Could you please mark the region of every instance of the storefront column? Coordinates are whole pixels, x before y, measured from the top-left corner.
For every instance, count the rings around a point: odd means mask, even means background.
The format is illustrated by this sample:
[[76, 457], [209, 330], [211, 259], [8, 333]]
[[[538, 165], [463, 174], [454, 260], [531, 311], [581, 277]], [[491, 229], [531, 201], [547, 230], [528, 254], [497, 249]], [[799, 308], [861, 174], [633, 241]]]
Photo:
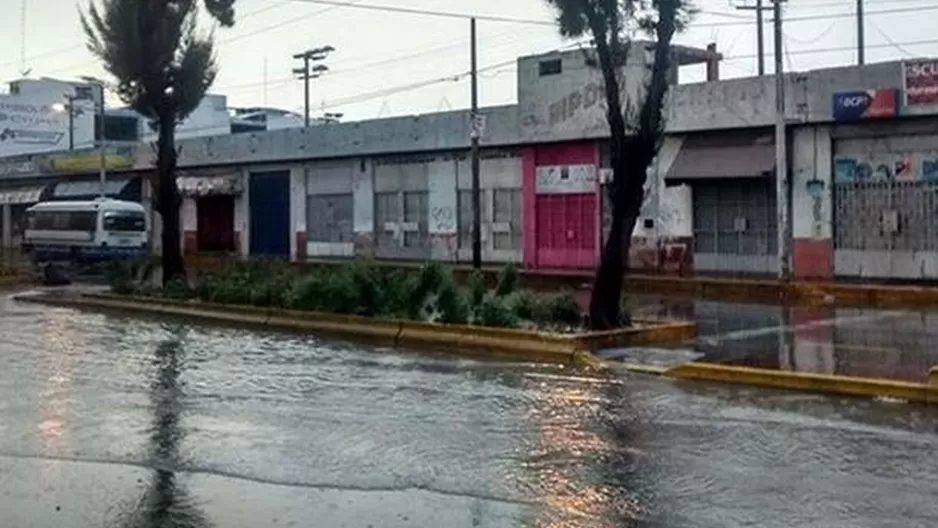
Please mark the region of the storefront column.
[[184, 196], [180, 212], [181, 234], [181, 242], [184, 255], [191, 255], [198, 252], [198, 219], [197, 202], [195, 198], [191, 196]]
[[295, 168], [291, 171], [290, 208], [290, 223], [293, 234], [291, 238], [291, 255], [295, 261], [305, 261], [307, 257], [307, 213], [306, 209], [307, 203], [307, 176], [309, 171], [308, 166]]
[[2, 247], [4, 251], [12, 248], [12, 205], [8, 203], [2, 205], [2, 218], [0, 218], [0, 226], [2, 226]]
[[792, 172], [792, 229], [793, 271], [795, 278], [825, 280], [833, 278], [832, 201], [832, 146], [830, 128], [826, 126], [811, 126], [794, 129], [793, 133]]

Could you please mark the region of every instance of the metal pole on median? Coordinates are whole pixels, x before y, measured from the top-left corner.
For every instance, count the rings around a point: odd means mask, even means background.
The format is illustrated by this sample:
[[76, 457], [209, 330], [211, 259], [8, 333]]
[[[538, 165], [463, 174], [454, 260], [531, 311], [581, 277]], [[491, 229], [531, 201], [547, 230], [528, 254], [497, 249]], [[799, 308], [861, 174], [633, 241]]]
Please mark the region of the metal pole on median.
[[100, 137], [99, 140], [99, 173], [100, 195], [102, 198], [106, 197], [106, 181], [107, 175], [106, 152], [106, 125], [105, 121], [106, 117], [105, 106], [105, 87], [103, 83], [99, 84], [100, 85], [100, 103], [98, 116]]
[[479, 153], [481, 129], [479, 122], [478, 80], [476, 19], [472, 18], [470, 22], [471, 68], [471, 105], [470, 128], [471, 132], [472, 210], [472, 256], [474, 269], [480, 269], [482, 264], [481, 239], [481, 213], [480, 180], [480, 151]]
[[785, 79], [783, 65], [782, 0], [774, 0], [774, 41], [776, 96], [776, 117], [775, 128], [776, 162], [777, 222], [777, 237], [779, 266], [778, 271], [779, 279], [783, 281], [790, 280], [790, 257], [788, 176], [787, 161], [786, 107], [785, 100]]
[[100, 90], [100, 99], [95, 104], [95, 109], [97, 116], [96, 136], [99, 154], [99, 196], [102, 198], [106, 197], [106, 180], [107, 176], [106, 153], [107, 144], [106, 141], [106, 127], [105, 123], [106, 117], [106, 82], [97, 78], [88, 76], [84, 76], [80, 79], [93, 86], [97, 86]]
[[865, 36], [864, 13], [864, 0], [857, 0], [856, 4], [857, 30], [857, 54], [858, 65], [865, 65]]

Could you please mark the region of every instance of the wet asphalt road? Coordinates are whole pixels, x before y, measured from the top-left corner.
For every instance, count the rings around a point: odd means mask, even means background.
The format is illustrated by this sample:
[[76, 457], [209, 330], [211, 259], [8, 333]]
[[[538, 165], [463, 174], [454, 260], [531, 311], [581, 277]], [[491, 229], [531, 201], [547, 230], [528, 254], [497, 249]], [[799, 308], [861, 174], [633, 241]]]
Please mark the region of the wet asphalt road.
[[482, 363], [439, 356], [379, 350], [311, 337], [191, 325], [181, 321], [152, 321], [22, 304], [0, 296], [0, 525], [14, 527], [550, 527], [938, 527], [938, 411], [904, 404], [813, 396], [701, 384], [678, 384], [652, 378], [616, 374], [600, 377], [546, 366]]

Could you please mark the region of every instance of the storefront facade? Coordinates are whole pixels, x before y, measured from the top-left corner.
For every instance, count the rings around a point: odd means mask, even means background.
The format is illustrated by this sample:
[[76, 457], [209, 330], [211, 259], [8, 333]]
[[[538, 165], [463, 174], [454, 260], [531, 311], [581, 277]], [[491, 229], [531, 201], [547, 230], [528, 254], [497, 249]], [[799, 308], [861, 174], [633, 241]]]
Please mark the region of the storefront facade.
[[203, 171], [186, 171], [177, 178], [177, 185], [182, 196], [181, 219], [183, 243], [184, 254], [241, 254], [242, 244], [242, 234], [244, 194], [243, 176], [239, 170], [205, 170]]

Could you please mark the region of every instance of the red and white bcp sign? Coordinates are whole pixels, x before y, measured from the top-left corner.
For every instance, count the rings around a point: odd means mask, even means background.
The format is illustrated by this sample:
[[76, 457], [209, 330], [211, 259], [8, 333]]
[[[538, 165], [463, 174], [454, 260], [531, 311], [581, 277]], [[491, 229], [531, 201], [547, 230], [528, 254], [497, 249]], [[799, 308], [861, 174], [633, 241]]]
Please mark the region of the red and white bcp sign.
[[938, 104], [938, 60], [906, 61], [903, 66], [904, 72], [906, 106]]

